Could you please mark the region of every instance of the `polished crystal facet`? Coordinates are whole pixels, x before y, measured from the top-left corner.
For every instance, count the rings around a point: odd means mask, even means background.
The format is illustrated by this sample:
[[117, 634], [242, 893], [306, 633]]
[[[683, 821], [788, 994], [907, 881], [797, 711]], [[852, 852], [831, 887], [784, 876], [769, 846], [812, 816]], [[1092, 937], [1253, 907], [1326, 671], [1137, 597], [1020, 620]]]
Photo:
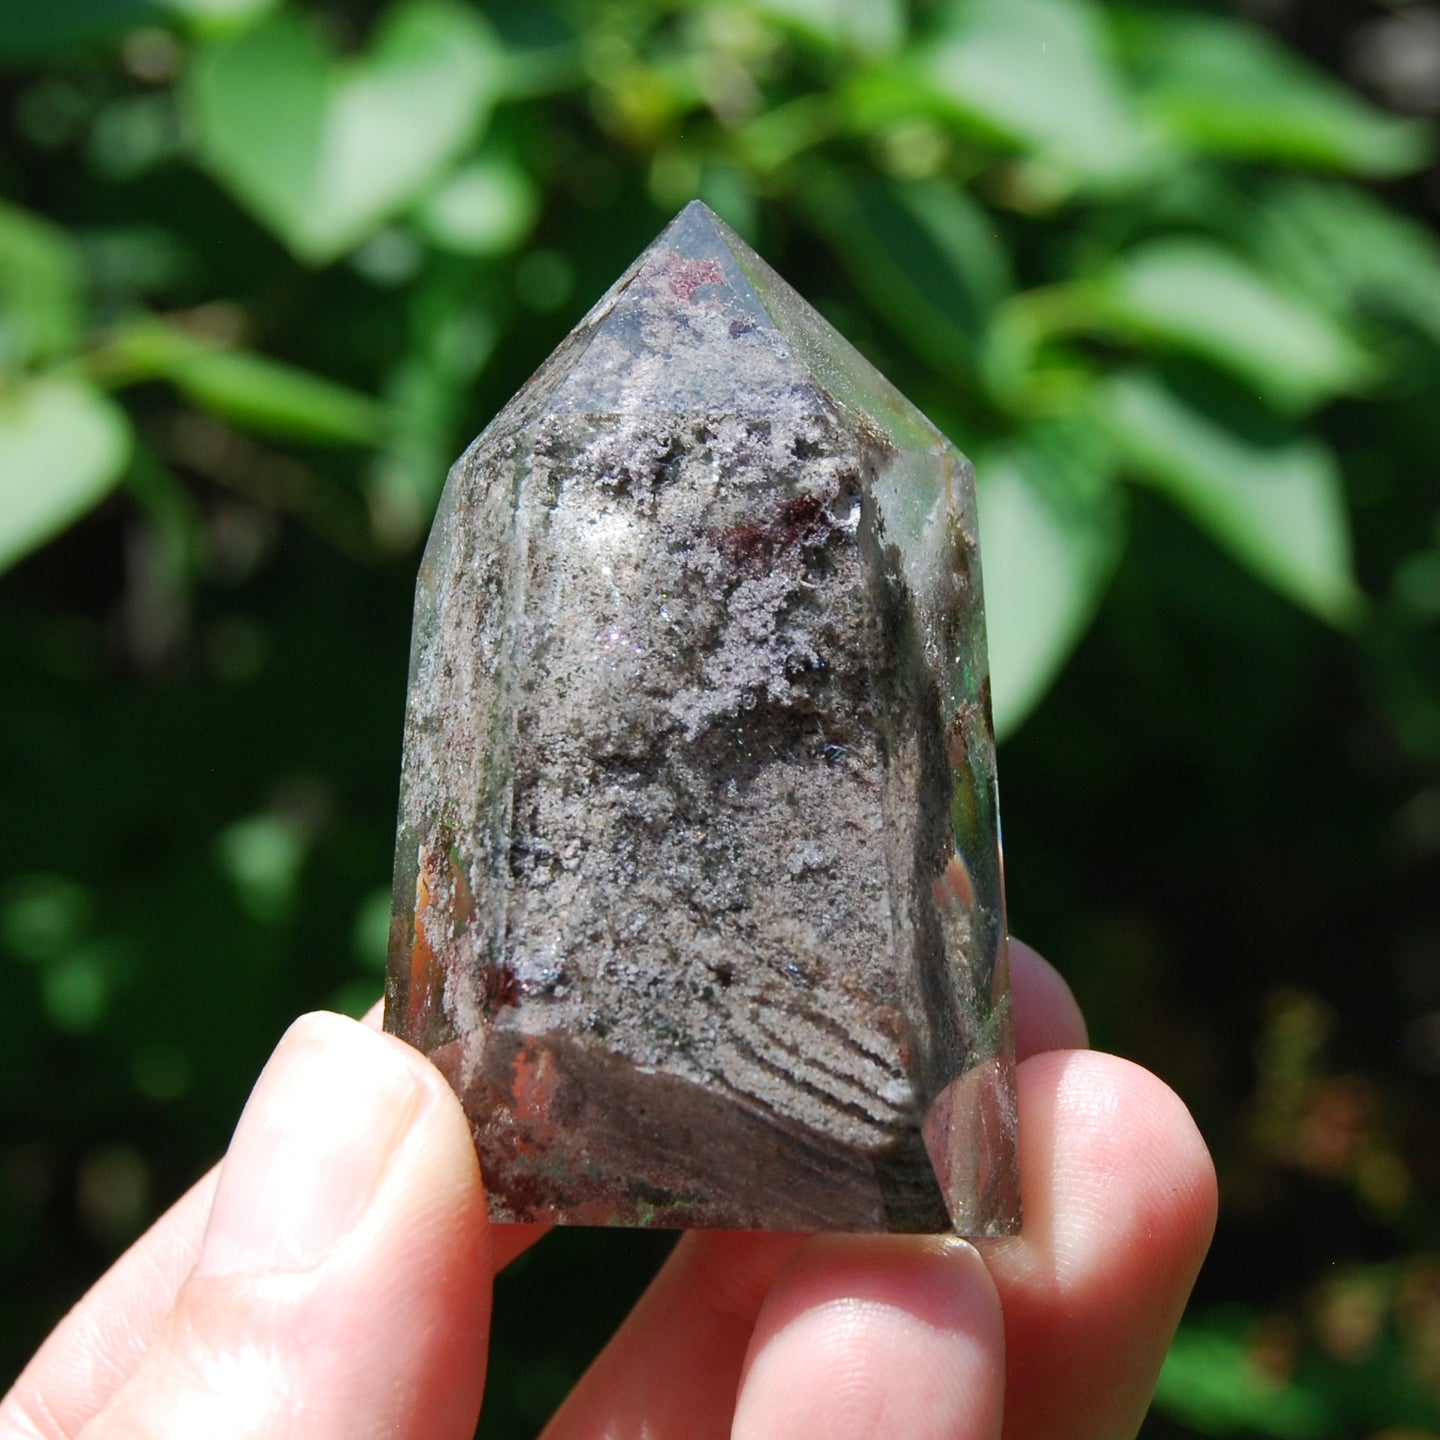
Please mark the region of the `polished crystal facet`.
[[971, 469], [944, 437], [730, 230], [698, 202], [688, 206], [585, 318], [452, 469], [424, 558], [416, 603], [385, 1025], [431, 1055], [464, 1099], [496, 1220], [771, 1229], [1011, 1232], [1018, 1223], [1013, 1066], [996, 796]]

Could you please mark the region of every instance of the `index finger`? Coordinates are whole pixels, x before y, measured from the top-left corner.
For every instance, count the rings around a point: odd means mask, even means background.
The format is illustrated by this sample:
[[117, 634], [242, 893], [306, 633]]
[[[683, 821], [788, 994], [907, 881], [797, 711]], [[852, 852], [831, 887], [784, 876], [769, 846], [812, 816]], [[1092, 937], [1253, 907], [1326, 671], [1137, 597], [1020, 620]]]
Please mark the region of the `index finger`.
[[[219, 1174], [218, 1164], [203, 1176], [136, 1241], [69, 1312], [37, 1352], [0, 1405], [0, 1440], [30, 1440], [36, 1431], [27, 1415], [42, 1414], [55, 1437], [75, 1435], [111, 1398], [142, 1361], [167, 1318], [199, 1252]], [[548, 1232], [544, 1225], [496, 1225], [491, 1232], [492, 1270], [497, 1271]], [[373, 1030], [380, 1027], [380, 1008], [377, 1003], [363, 1020]]]

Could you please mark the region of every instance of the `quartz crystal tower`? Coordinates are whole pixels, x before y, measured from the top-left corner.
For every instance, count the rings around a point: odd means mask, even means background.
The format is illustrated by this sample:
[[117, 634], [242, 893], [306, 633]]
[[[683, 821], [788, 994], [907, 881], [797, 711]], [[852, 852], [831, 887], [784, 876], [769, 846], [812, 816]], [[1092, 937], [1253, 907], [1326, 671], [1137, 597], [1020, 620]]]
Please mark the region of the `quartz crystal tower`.
[[464, 1099], [496, 1220], [803, 1230], [1011, 1232], [1018, 1224], [1013, 1065], [996, 792], [971, 467], [946, 439], [739, 238], [697, 201], [686, 208], [592, 310], [451, 470], [423, 561], [415, 615], [385, 1026], [430, 1054]]

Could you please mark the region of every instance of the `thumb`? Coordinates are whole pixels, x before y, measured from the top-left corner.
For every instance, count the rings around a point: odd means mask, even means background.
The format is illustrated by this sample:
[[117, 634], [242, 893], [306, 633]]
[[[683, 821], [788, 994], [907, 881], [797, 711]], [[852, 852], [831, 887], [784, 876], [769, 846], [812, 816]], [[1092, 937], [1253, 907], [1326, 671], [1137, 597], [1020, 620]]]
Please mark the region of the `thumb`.
[[161, 1440], [202, 1435], [220, 1440], [390, 1438], [469, 1439], [478, 1416], [490, 1311], [490, 1273], [483, 1189], [466, 1121], [444, 1078], [409, 1046], [338, 1016], [314, 1013], [293, 1024], [258, 1080], [225, 1158], [197, 1263], [144, 1360], [83, 1433], [84, 1440]]

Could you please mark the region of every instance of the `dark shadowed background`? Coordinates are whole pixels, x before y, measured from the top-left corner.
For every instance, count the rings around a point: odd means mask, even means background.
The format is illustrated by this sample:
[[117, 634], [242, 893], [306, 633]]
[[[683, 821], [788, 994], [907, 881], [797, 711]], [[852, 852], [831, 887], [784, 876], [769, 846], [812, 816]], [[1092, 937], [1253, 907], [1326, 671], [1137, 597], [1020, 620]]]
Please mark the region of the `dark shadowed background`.
[[[1433, 117], [1440, 109], [1440, 9], [1417, 0], [1104, 5], [1078, 0], [388, 0], [20, 0], [0, 5], [0, 1258], [0, 1372], [6, 1378], [105, 1264], [220, 1152], [254, 1074], [291, 1016], [317, 1004], [359, 1012], [377, 996], [383, 963], [411, 597], [418, 551], [448, 463], [681, 204], [702, 195], [972, 455], [978, 467], [1013, 925], [1071, 978], [1099, 1044], [1150, 1065], [1188, 1100], [1217, 1156], [1223, 1196], [1219, 1237], [1165, 1371], [1147, 1435], [1418, 1439], [1440, 1435], [1440, 699], [1437, 688], [1440, 289]], [[577, 1232], [553, 1237], [503, 1277], [486, 1437], [532, 1435], [666, 1250], [666, 1236]]]

